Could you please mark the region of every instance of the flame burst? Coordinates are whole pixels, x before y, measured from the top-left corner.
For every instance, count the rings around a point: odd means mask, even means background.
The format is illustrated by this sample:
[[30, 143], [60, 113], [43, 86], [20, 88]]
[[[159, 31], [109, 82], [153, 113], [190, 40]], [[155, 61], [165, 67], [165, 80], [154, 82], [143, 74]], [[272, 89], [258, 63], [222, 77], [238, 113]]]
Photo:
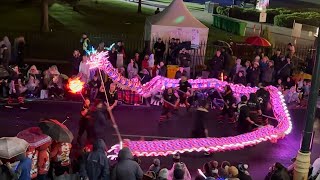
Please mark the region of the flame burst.
[[81, 92], [85, 83], [83, 82], [78, 78], [74, 78], [72, 79], [70, 78], [68, 82], [68, 86], [69, 88], [72, 93], [76, 93]]

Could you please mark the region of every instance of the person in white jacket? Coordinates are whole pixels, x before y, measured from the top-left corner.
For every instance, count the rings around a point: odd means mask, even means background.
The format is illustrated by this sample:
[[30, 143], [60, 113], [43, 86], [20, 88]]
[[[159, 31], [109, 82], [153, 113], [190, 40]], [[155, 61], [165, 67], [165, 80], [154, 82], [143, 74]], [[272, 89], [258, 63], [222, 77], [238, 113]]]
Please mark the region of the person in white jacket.
[[90, 70], [89, 66], [90, 67], [88, 63], [87, 65], [88, 56], [83, 56], [82, 61], [80, 63], [79, 68], [79, 72], [78, 76], [79, 76], [82, 82], [88, 83], [90, 80]]
[[149, 66], [149, 74], [152, 76], [153, 73], [152, 73], [154, 66], [155, 61], [154, 56], [154, 54], [150, 54], [148, 62]]

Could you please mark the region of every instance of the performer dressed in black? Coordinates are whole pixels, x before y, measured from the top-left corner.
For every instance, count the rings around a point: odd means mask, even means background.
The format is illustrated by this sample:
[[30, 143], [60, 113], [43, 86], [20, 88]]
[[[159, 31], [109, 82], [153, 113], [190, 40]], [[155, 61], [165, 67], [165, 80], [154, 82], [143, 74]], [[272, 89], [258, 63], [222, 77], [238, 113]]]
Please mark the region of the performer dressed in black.
[[172, 111], [178, 107], [179, 101], [179, 100], [174, 93], [172, 88], [169, 88], [164, 92], [163, 97], [163, 103], [162, 112], [160, 118], [160, 122], [163, 122], [170, 118], [171, 116]]
[[191, 88], [192, 88], [191, 84], [187, 81], [187, 78], [184, 74], [181, 78], [180, 83], [179, 81], [179, 86], [178, 93], [180, 101], [180, 104], [184, 104], [187, 108], [188, 111], [190, 107], [189, 101], [188, 103], [188, 98], [191, 96], [192, 92]]
[[117, 106], [118, 100], [118, 94], [116, 89], [116, 85], [114, 83], [110, 84], [109, 92], [108, 90], [107, 92], [107, 96], [109, 104], [110, 111], [111, 110], [112, 110]]
[[238, 106], [239, 110], [238, 124], [238, 128], [240, 134], [246, 133], [252, 131], [252, 130], [254, 126], [254, 121], [251, 120], [250, 115], [250, 108], [247, 104], [247, 97], [245, 95], [241, 97], [241, 104], [240, 102]]
[[[260, 90], [259, 88], [256, 92], [257, 99], [260, 104], [261, 108], [262, 114], [266, 114], [268, 113], [267, 110], [270, 99], [270, 95], [269, 90], [268, 92], [262, 83], [260, 83], [259, 86]], [[265, 117], [261, 117], [262, 122], [258, 123], [262, 125], [267, 125], [268, 123], [268, 118]]]
[[219, 123], [223, 123], [223, 120], [226, 115], [228, 116], [228, 119], [229, 123], [235, 123], [234, 115], [236, 106], [236, 100], [233, 94], [231, 87], [228, 85], [226, 86], [225, 87], [225, 91], [223, 95], [223, 99], [225, 103], [223, 108], [222, 111], [220, 118]]
[[93, 104], [90, 108], [90, 117], [93, 123], [92, 122], [93, 135], [92, 139], [95, 140], [101, 138], [103, 139], [105, 136], [105, 132], [109, 125], [108, 126], [107, 115], [107, 107], [104, 105], [106, 104], [103, 100], [99, 99], [96, 99]]
[[87, 134], [87, 140], [90, 141], [92, 140], [92, 127], [91, 129], [92, 124], [90, 124], [90, 116], [89, 114], [90, 102], [89, 98], [86, 98], [84, 102], [83, 107], [80, 114], [81, 114], [81, 117], [79, 123], [79, 128], [77, 142], [80, 146], [81, 144], [81, 140], [82, 136], [84, 133], [85, 131]]
[[206, 100], [202, 100], [199, 102], [199, 106], [195, 112], [194, 121], [194, 126], [192, 133], [192, 137], [195, 138], [204, 138], [208, 137], [208, 113], [209, 105], [207, 101]]
[[258, 119], [259, 121], [259, 116], [262, 114], [261, 109], [260, 103], [258, 102], [257, 97], [255, 93], [251, 93], [247, 104], [250, 110], [250, 118], [255, 124], [259, 124]]
[[[108, 100], [110, 110], [112, 110], [117, 106], [118, 100], [118, 94], [116, 89], [116, 85], [113, 83], [111, 83], [109, 87], [109, 90], [108, 88], [106, 93], [105, 94], [103, 86], [100, 87], [97, 97], [97, 99], [99, 99], [106, 103], [107, 99], [106, 101], [106, 97]], [[107, 94], [107, 98], [106, 96]]]

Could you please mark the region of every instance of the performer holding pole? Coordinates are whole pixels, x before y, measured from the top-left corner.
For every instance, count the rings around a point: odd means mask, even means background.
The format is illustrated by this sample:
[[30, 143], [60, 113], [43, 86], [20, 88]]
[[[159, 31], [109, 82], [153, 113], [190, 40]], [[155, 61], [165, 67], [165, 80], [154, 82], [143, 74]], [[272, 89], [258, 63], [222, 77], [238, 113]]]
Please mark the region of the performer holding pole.
[[165, 121], [171, 117], [171, 112], [178, 107], [179, 101], [179, 100], [174, 93], [172, 88], [169, 88], [164, 92], [163, 97], [163, 104], [162, 111], [159, 122], [161, 123]]
[[257, 124], [259, 116], [262, 115], [261, 107], [259, 102], [258, 101], [257, 97], [255, 93], [252, 93], [248, 96], [250, 96], [247, 104], [250, 110], [249, 115], [250, 113], [250, 119], [256, 124]]
[[221, 114], [219, 119], [219, 123], [223, 123], [223, 120], [226, 115], [228, 116], [229, 123], [235, 123], [234, 115], [236, 106], [236, 100], [233, 94], [233, 92], [230, 86], [228, 85], [226, 85], [224, 89], [225, 89], [224, 96], [223, 94], [223, 99], [225, 103]]
[[180, 101], [180, 104], [184, 104], [186, 106], [187, 110], [188, 111], [189, 111], [190, 105], [188, 101], [188, 98], [191, 96], [192, 92], [192, 88], [191, 84], [187, 81], [187, 78], [184, 74], [181, 78], [181, 79], [179, 83], [179, 88], [177, 89]]
[[79, 123], [79, 128], [77, 140], [77, 142], [81, 147], [81, 139], [85, 131], [87, 135], [87, 140], [90, 142], [92, 140], [93, 136], [93, 132], [91, 126], [92, 128], [92, 122], [90, 122], [89, 110], [90, 106], [90, 102], [89, 98], [86, 98], [84, 102], [83, 107], [80, 113], [81, 115], [81, 117]]
[[[262, 114], [266, 114], [270, 111], [268, 111], [268, 106], [270, 99], [270, 94], [268, 90], [266, 89], [265, 88], [263, 83], [259, 83], [259, 88], [256, 92], [257, 99], [260, 104], [261, 108], [261, 109]], [[267, 125], [268, 123], [268, 118], [264, 116], [263, 116], [258, 119], [261, 119], [261, 122], [257, 123], [263, 125]]]
[[119, 142], [120, 146], [120, 149], [122, 149], [122, 141], [123, 143], [120, 132], [116, 123], [115, 119], [113, 115], [112, 110], [114, 108], [113, 103], [112, 105], [113, 107], [110, 107], [106, 90], [103, 77], [102, 76], [101, 71], [102, 70], [98, 69], [101, 81], [101, 85], [104, 90], [105, 97], [107, 108], [107, 110], [109, 114], [111, 120], [114, 128], [118, 137]]
[[249, 105], [248, 107], [247, 100], [248, 100], [247, 96], [243, 95], [241, 98], [241, 102], [239, 106], [238, 105], [239, 111], [238, 126], [238, 130], [240, 134], [246, 133], [251, 131], [256, 127], [255, 122], [251, 119], [250, 114], [250, 110], [251, 112]]
[[208, 115], [209, 103], [205, 100], [203, 99], [199, 101], [199, 106], [195, 112], [194, 127], [193, 125], [192, 137], [195, 138], [204, 138], [208, 137]]

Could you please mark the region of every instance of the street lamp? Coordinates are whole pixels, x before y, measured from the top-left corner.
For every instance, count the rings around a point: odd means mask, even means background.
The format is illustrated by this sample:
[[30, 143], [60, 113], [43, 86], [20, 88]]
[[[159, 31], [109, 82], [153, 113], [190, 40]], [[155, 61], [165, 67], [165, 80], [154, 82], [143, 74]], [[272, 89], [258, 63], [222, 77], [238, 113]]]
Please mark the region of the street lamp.
[[313, 128], [315, 116], [317, 105], [317, 100], [319, 95], [320, 75], [320, 37], [319, 35], [316, 39], [316, 53], [317, 53], [312, 75], [312, 81], [310, 93], [308, 101], [305, 128], [303, 132], [303, 136], [301, 145], [300, 149], [296, 158], [294, 169], [294, 180], [307, 180], [310, 164], [310, 157], [311, 151], [310, 153], [313, 136]]

